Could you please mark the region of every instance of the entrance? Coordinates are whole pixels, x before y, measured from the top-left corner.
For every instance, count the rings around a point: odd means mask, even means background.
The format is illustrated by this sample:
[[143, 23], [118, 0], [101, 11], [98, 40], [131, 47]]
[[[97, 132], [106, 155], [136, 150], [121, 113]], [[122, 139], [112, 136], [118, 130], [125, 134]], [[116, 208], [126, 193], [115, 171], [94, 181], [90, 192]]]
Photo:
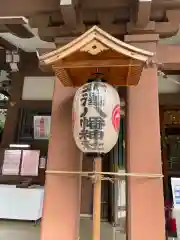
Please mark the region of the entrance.
[[166, 224], [166, 228], [168, 236], [176, 237], [176, 223], [175, 218], [173, 212], [173, 198], [171, 184], [171, 178], [174, 177], [180, 177], [180, 112], [178, 108], [174, 108], [172, 109], [163, 109], [161, 116], [161, 129], [162, 151], [163, 170], [164, 176], [164, 196], [165, 202]]

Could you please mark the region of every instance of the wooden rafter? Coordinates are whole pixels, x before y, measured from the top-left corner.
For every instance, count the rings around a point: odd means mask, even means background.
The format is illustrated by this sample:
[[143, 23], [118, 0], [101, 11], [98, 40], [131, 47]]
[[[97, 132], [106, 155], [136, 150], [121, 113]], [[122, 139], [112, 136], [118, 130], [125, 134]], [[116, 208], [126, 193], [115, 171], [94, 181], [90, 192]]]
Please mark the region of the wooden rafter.
[[[0, 9], [0, 16], [26, 16], [28, 17], [38, 13], [45, 13], [53, 11], [57, 11], [59, 6], [59, 1], [57, 0], [51, 0], [47, 1], [43, 0], [33, 0], [29, 1], [19, 0], [14, 1], [12, 0], [7, 0], [5, 1], [4, 1]], [[121, 8], [128, 8], [130, 3], [134, 1], [122, 0], [113, 0], [109, 1], [101, 0], [81, 0], [83, 9], [87, 9], [91, 11], [99, 9], [98, 10], [104, 9], [111, 10], [113, 7], [117, 12]], [[180, 2], [177, 0], [153, 0], [152, 3], [153, 8], [164, 9], [175, 9], [180, 8]]]
[[[114, 36], [118, 38], [119, 38], [128, 33], [141, 33], [139, 34], [148, 33], [156, 33], [160, 35], [160, 37], [169, 37], [174, 35], [178, 29], [179, 24], [169, 21], [171, 22], [152, 22], [152, 21], [148, 23], [146, 27], [137, 27], [135, 24], [131, 23], [120, 23], [104, 25], [98, 25], [100, 28]], [[68, 43], [70, 38], [71, 39], [75, 38], [79, 36], [83, 33], [82, 29], [78, 28], [71, 30], [65, 26], [55, 26], [51, 27], [47, 27], [41, 28], [39, 30], [39, 36], [44, 40], [50, 41], [47, 39], [56, 39], [55, 42], [59, 45], [63, 45]]]
[[173, 36], [178, 32], [179, 28], [179, 23], [169, 22], [164, 22], [160, 23], [156, 22], [156, 28], [155, 26], [156, 33], [158, 33], [161, 35], [159, 36], [169, 37]]
[[127, 32], [131, 34], [138, 33], [136, 34], [147, 33], [152, 33], [156, 31], [156, 23], [153, 21], [149, 21], [147, 25], [145, 26], [147, 27], [139, 27], [133, 22], [131, 22], [127, 23]]
[[179, 25], [180, 21], [180, 9], [175, 9], [177, 10], [167, 10], [166, 12], [166, 16], [169, 21], [173, 23], [178, 23]]
[[24, 38], [30, 38], [34, 36], [32, 33], [26, 26], [28, 23], [28, 19], [24, 17], [18, 17], [14, 16], [10, 17], [1, 17], [0, 15], [0, 26], [4, 26], [2, 27], [6, 30], [3, 32], [9, 32], [19, 37]]
[[17, 36], [21, 38], [30, 38], [34, 37], [33, 33], [28, 30], [24, 25], [18, 24], [17, 25], [11, 24], [7, 24], [6, 26], [9, 30], [10, 34], [11, 32], [12, 34]]
[[11, 50], [9, 51], [17, 49], [16, 46], [15, 46], [8, 41], [1, 37], [0, 38], [0, 47], [2, 47], [6, 50]]
[[29, 18], [29, 24], [32, 28], [41, 27], [47, 27], [49, 23], [50, 15], [49, 13], [45, 13], [43, 14], [38, 14], [34, 15]]
[[57, 46], [62, 46], [67, 44], [75, 39], [75, 37], [56, 37], [54, 40], [55, 44], [57, 44]]
[[152, 0], [138, 0], [137, 2], [137, 6], [135, 22], [137, 26], [144, 27], [147, 25], [150, 19], [151, 12], [151, 8]]
[[130, 65], [131, 68], [131, 65], [137, 67], [141, 66], [142, 64], [141, 62], [137, 63], [137, 61], [130, 60], [132, 61], [129, 64], [129, 60], [121, 59], [116, 59], [114, 60], [94, 60], [78, 61], [78, 60], [74, 62], [70, 62], [62, 61], [62, 63], [57, 67], [60, 68], [68, 69], [71, 68], [89, 68], [112, 67], [126, 67]]
[[0, 17], [0, 24], [5, 24], [5, 25], [7, 24], [10, 25], [8, 24], [13, 25], [11, 24], [16, 25], [18, 24], [23, 25], [28, 23], [28, 19], [24, 17], [14, 16], [12, 17]]
[[65, 25], [71, 29], [72, 29], [76, 28], [77, 20], [76, 13], [76, 9], [77, 1], [73, 0], [60, 0], [60, 7], [63, 18]]

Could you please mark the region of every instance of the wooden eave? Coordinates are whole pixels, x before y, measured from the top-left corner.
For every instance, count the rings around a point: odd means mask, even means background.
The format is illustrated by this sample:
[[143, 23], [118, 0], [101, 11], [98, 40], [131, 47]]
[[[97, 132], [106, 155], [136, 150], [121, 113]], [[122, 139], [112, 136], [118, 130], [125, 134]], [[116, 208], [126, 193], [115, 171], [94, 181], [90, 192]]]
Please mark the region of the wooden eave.
[[92, 74], [98, 71], [105, 73], [105, 77], [108, 82], [115, 85], [135, 85], [138, 83], [144, 64], [148, 62], [152, 58], [154, 54], [150, 52], [140, 49], [125, 43], [119, 40], [99, 28], [99, 27], [95, 26], [89, 30], [85, 33], [68, 44], [53, 51], [49, 53], [43, 55], [39, 57], [41, 67], [47, 69], [45, 68], [51, 67], [54, 71], [56, 75], [62, 81], [65, 86], [78, 86], [84, 84], [87, 79]]

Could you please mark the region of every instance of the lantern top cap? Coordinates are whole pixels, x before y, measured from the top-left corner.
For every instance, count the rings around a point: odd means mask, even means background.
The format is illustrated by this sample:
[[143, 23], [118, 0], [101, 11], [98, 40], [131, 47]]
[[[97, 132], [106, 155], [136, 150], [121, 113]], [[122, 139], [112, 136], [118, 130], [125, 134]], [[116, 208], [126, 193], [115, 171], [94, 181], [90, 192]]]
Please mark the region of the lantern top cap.
[[[39, 56], [40, 64], [41, 66], [46, 65], [52, 65], [57, 62], [63, 60], [67, 57], [78, 51], [80, 51], [86, 48], [86, 46], [92, 45], [95, 41], [99, 43], [102, 43], [104, 47], [105, 47], [132, 59], [137, 60], [143, 62], [147, 62], [150, 57], [151, 59], [154, 55], [154, 53], [140, 49], [128, 44], [123, 42], [104, 31], [97, 26], [93, 26], [93, 27], [79, 37], [78, 37], [74, 40], [66, 45], [58, 48], [49, 53], [44, 54], [41, 56]], [[102, 47], [101, 45], [100, 48]]]

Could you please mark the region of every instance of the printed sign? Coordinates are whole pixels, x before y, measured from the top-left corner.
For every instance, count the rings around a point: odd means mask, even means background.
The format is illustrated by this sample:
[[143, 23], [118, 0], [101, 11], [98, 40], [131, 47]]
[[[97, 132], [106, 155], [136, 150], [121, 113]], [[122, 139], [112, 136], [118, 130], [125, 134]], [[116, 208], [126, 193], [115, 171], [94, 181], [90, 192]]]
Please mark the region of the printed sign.
[[50, 131], [51, 120], [51, 116], [34, 116], [34, 139], [49, 139]]
[[172, 188], [173, 200], [174, 206], [175, 208], [179, 208], [180, 210], [180, 178], [171, 178], [171, 184]]
[[5, 175], [19, 175], [19, 171], [21, 158], [21, 150], [5, 150], [4, 159], [4, 161], [2, 169], [2, 174]]
[[38, 176], [38, 172], [39, 162], [40, 151], [38, 150], [23, 150], [22, 160], [21, 171], [21, 175], [24, 176]]

